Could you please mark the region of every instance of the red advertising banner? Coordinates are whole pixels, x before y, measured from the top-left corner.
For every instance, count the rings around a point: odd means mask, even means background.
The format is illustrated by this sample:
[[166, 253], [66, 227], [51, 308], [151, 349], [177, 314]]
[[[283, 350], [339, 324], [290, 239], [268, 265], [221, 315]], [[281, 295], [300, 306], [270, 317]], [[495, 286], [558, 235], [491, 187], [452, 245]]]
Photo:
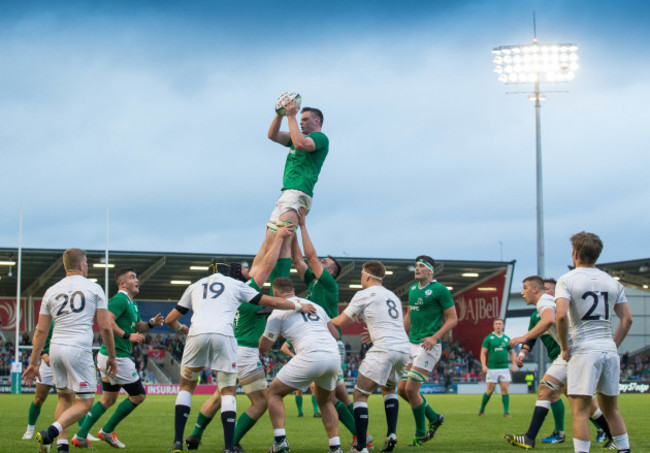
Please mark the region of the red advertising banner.
[[[17, 317], [18, 313], [15, 298], [7, 299], [0, 299], [0, 310], [1, 330], [15, 330]], [[25, 330], [25, 314], [26, 302], [23, 298], [21, 301], [20, 314], [21, 319], [20, 324], [20, 329], [21, 331]]]
[[164, 358], [166, 354], [166, 352], [164, 349], [160, 349], [156, 348], [157, 349], [152, 349], [148, 351], [148, 357], [153, 358]]
[[507, 271], [505, 270], [483, 281], [454, 296], [458, 318], [458, 324], [453, 330], [453, 340], [458, 340], [463, 348], [472, 352], [478, 360], [483, 339], [494, 330], [492, 325], [495, 318], [502, 317], [505, 312], [504, 299], [504, 294], [507, 278]]

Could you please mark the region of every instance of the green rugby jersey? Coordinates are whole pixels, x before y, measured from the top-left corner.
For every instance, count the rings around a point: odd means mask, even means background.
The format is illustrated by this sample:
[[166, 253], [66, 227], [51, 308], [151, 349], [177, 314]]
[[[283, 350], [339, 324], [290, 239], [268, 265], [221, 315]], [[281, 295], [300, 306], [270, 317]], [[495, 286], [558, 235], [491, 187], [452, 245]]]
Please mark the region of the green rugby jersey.
[[[546, 347], [548, 356], [551, 360], [555, 360], [561, 353], [561, 349], [559, 345], [547, 331], [539, 337]], [[535, 310], [531, 315], [529, 324], [528, 331], [532, 330], [538, 323], [541, 319], [541, 315]]]
[[417, 282], [410, 286], [408, 300], [410, 311], [411, 326], [409, 333], [409, 341], [414, 344], [418, 344], [422, 343], [424, 339], [436, 333], [440, 328], [442, 324], [445, 310], [454, 306], [454, 302], [450, 291], [442, 284], [433, 279], [431, 282], [421, 289]]
[[[259, 339], [264, 332], [266, 324], [267, 317], [256, 313], [267, 308], [248, 303], [242, 303], [237, 310], [234, 320], [234, 334], [239, 346], [255, 348], [259, 348]], [[252, 278], [247, 284], [258, 291], [261, 290]]]
[[316, 279], [314, 274], [311, 269], [306, 269], [303, 280], [308, 286], [305, 298], [315, 303], [323, 308], [328, 316], [332, 319], [338, 316], [339, 292], [339, 287], [332, 275], [324, 268], [320, 278]]
[[509, 345], [510, 339], [507, 335], [503, 334], [499, 337], [494, 332], [483, 339], [482, 347], [487, 349], [488, 357], [487, 365], [488, 369], [502, 369], [509, 368], [508, 363], [508, 353], [511, 348]]
[[[115, 321], [118, 327], [130, 334], [136, 332], [136, 324], [141, 321], [138, 305], [124, 292], [120, 291], [108, 301], [108, 310], [115, 315], [116, 319]], [[132, 343], [128, 340], [114, 334], [116, 357], [131, 358]], [[102, 345], [99, 352], [106, 356], [108, 355], [105, 345]]]
[[315, 132], [308, 135], [314, 142], [315, 146], [315, 150], [310, 152], [297, 151], [291, 141], [289, 142], [290, 148], [285, 165], [282, 190], [289, 189], [294, 189], [302, 191], [313, 198], [313, 190], [326, 157], [329, 149], [329, 141], [327, 136], [321, 132]]

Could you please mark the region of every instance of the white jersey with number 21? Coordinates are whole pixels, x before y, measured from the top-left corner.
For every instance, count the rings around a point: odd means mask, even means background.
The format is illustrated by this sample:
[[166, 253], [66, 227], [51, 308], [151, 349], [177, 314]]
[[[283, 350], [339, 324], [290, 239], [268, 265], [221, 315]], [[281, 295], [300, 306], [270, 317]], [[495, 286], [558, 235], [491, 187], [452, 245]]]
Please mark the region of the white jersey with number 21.
[[555, 293], [555, 298], [566, 298], [570, 300], [569, 308], [572, 330], [572, 353], [577, 353], [591, 351], [617, 351], [612, 334], [612, 320], [614, 304], [627, 303], [622, 285], [606, 273], [596, 268], [586, 267], [578, 267], [563, 275], [557, 282]]

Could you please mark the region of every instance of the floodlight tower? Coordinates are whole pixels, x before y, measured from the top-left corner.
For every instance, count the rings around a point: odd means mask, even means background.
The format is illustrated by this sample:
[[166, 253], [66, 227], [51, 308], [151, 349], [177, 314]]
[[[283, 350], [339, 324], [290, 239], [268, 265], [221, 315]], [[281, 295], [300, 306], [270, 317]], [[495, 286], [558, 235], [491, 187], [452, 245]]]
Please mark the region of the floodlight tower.
[[540, 117], [541, 101], [545, 99], [545, 95], [540, 91], [540, 83], [548, 83], [569, 82], [575, 78], [575, 73], [579, 68], [578, 64], [577, 45], [568, 43], [552, 44], [539, 44], [535, 33], [532, 44], [526, 45], [519, 45], [499, 46], [492, 50], [493, 56], [494, 70], [498, 75], [498, 80], [506, 84], [533, 85], [532, 94], [528, 90], [530, 100], [534, 102], [535, 110], [536, 152], [537, 233], [537, 272], [539, 276], [544, 277], [544, 244], [542, 168], [541, 133], [541, 124]]

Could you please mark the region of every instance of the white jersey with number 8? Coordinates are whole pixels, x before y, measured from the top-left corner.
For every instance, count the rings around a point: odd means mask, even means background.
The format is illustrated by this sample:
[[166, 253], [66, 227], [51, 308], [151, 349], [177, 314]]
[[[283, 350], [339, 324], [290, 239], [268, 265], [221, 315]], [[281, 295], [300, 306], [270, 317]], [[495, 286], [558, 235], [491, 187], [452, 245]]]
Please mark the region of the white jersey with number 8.
[[97, 309], [107, 309], [106, 297], [101, 287], [97, 284], [80, 275], [73, 275], [63, 279], [48, 289], [43, 298], [39, 314], [50, 315], [55, 322], [51, 340], [51, 344], [72, 346], [88, 350], [92, 350], [94, 317]]
[[556, 285], [555, 298], [566, 298], [570, 300], [569, 309], [572, 331], [572, 353], [577, 353], [591, 351], [617, 351], [612, 334], [612, 320], [614, 305], [627, 302], [622, 285], [606, 273], [596, 268], [579, 267], [561, 276]]
[[357, 292], [344, 312], [349, 317], [355, 321], [365, 320], [374, 347], [386, 351], [395, 351], [404, 352], [408, 354], [410, 350], [408, 337], [405, 331], [403, 320], [402, 304], [399, 298], [392, 292], [382, 286], [373, 286]]

